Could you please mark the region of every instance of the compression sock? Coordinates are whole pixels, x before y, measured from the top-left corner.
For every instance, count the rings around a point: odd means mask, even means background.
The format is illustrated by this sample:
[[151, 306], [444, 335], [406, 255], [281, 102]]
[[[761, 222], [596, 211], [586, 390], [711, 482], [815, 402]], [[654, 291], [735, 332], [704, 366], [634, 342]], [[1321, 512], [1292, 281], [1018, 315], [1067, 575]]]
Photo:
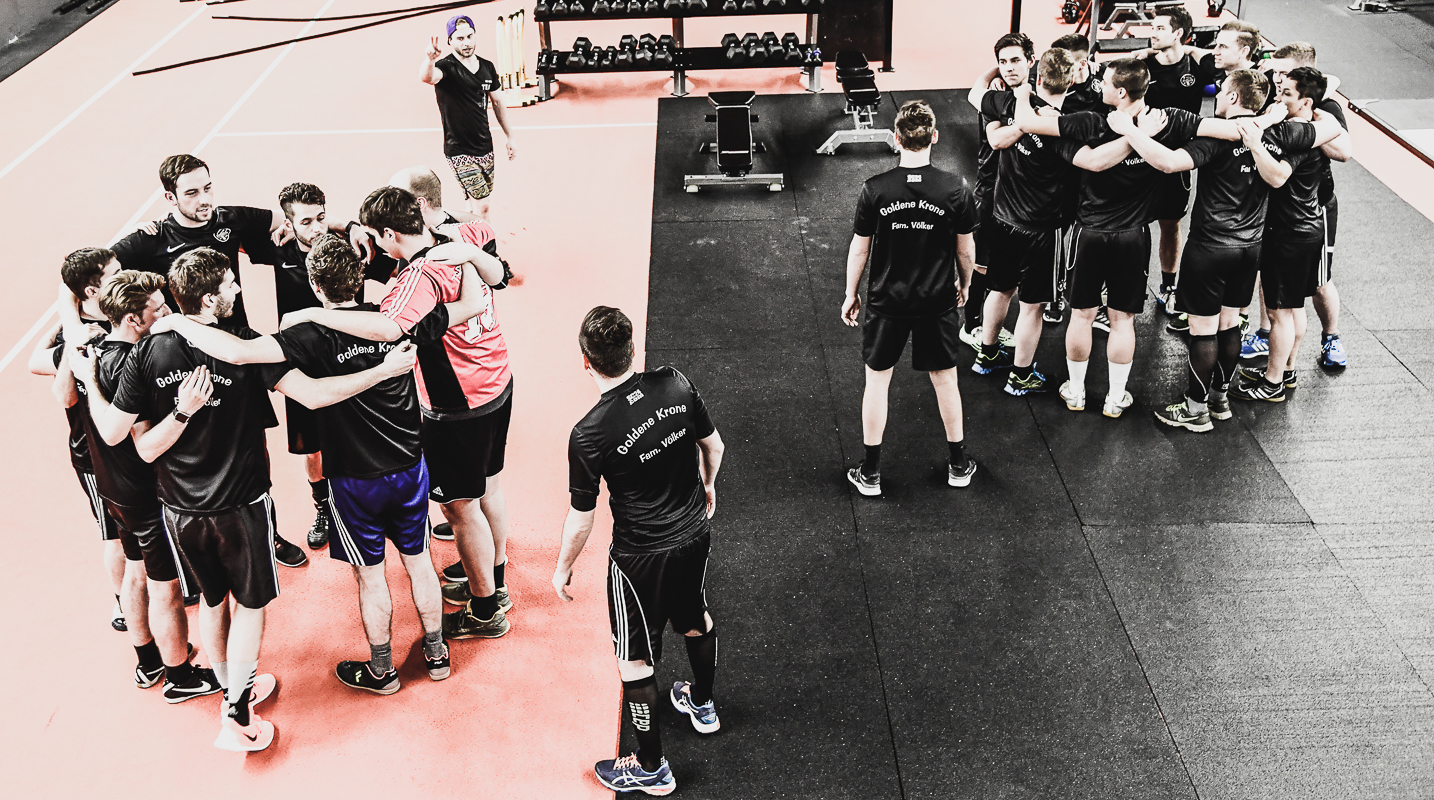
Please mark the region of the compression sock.
[[949, 464], [963, 470], [967, 465], [967, 457], [965, 453], [964, 440], [955, 442], [948, 441]]
[[685, 636], [684, 641], [694, 677], [691, 687], [692, 704], [700, 706], [711, 702], [717, 662], [718, 644], [715, 628], [700, 636]]
[[861, 467], [861, 471], [862, 475], [869, 478], [880, 473], [881, 444], [875, 445], [864, 445], [865, 454]]
[[623, 681], [623, 696], [633, 727], [638, 747], [637, 752], [638, 760], [645, 771], [652, 772], [658, 769], [663, 756], [660, 734], [655, 718], [658, 696], [655, 675], [633, 681]]
[[469, 613], [480, 620], [492, 620], [500, 609], [496, 593], [484, 597], [473, 596], [468, 605]]
[[1203, 406], [1207, 400], [1216, 366], [1217, 358], [1217, 335], [1190, 335], [1188, 347], [1187, 370], [1188, 383], [1186, 395], [1187, 399]]
[[1085, 385], [1088, 363], [1088, 361], [1075, 361], [1068, 359], [1066, 360], [1069, 376], [1069, 382], [1083, 394], [1085, 389]]
[[1108, 397], [1119, 399], [1123, 398], [1133, 362], [1124, 364], [1110, 362], [1108, 366], [1109, 370], [1109, 386]]
[[257, 670], [257, 661], [242, 662], [230, 662], [230, 682], [225, 694], [230, 706], [230, 716], [239, 726], [248, 726], [250, 722], [249, 704], [252, 697], [252, 686]]
[[1213, 389], [1223, 392], [1227, 391], [1234, 379], [1242, 348], [1241, 327], [1235, 326], [1221, 331], [1216, 335], [1217, 347], [1217, 358]]
[[227, 663], [219, 661], [211, 661], [211, 667], [221, 688], [227, 690], [229, 684], [228, 675]]
[[506, 558], [502, 564], [495, 564], [494, 569], [494, 586], [501, 588], [505, 586], [505, 567], [508, 562]]
[[376, 677], [381, 677], [393, 671], [392, 646], [391, 641], [380, 645], [370, 644], [371, 657], [370, 664], [370, 671]]
[[444, 652], [443, 647], [443, 639], [441, 630], [424, 633], [423, 644], [424, 650], [427, 656], [431, 658], [438, 658], [442, 656]]
[[311, 493], [315, 506], [321, 511], [326, 511], [330, 492], [329, 480], [324, 477], [317, 481], [310, 482]]
[[135, 647], [139, 666], [147, 670], [152, 670], [163, 665], [161, 656], [155, 640], [151, 639], [148, 643]]
[[965, 307], [965, 329], [972, 332], [983, 324], [983, 309], [986, 293], [986, 274], [979, 271], [973, 271], [968, 289], [967, 301]]

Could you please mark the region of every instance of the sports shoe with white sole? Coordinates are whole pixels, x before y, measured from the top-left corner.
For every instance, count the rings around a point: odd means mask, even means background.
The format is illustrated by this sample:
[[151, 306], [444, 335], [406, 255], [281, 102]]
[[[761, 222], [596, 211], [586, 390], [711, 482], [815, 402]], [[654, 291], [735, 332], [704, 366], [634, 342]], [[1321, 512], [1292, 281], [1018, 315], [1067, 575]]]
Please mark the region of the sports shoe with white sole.
[[1107, 307], [1101, 306], [1098, 310], [1093, 324], [1093, 328], [1108, 333], [1110, 332], [1110, 322]]
[[720, 729], [720, 721], [715, 710], [715, 701], [710, 699], [706, 704], [698, 705], [693, 702], [691, 696], [691, 683], [684, 681], [674, 683], [670, 695], [671, 702], [675, 709], [689, 717], [695, 730], [703, 734], [709, 734], [714, 733]]
[[1058, 394], [1065, 403], [1068, 410], [1075, 412], [1079, 412], [1085, 409], [1086, 400], [1085, 393], [1083, 388], [1076, 388], [1069, 379], [1061, 385]]
[[1133, 405], [1133, 396], [1127, 391], [1119, 398], [1113, 398], [1109, 395], [1106, 396], [1102, 410], [1103, 415], [1113, 419], [1119, 418], [1126, 409]]
[[1193, 432], [1202, 433], [1211, 431], [1214, 427], [1208, 411], [1198, 413], [1191, 411], [1187, 402], [1183, 400], [1155, 412], [1155, 417], [1165, 425], [1184, 428]]
[[369, 661], [342, 661], [336, 666], [335, 675], [340, 682], [349, 687], [381, 695], [390, 695], [397, 692], [401, 687], [396, 667], [383, 675], [374, 675]]
[[635, 753], [621, 758], [596, 762], [594, 769], [597, 778], [606, 788], [618, 792], [641, 792], [649, 795], [664, 796], [672, 793], [676, 788], [676, 781], [665, 758], [661, 761], [656, 770], [650, 773], [643, 769]]
[[955, 466], [948, 463], [948, 486], [962, 488], [969, 486], [977, 469], [977, 465], [974, 459], [967, 458], [965, 467], [959, 469]]
[[[258, 704], [268, 699], [274, 691], [277, 685], [275, 676], [268, 673], [262, 673], [256, 675], [251, 685], [249, 706], [252, 710]], [[226, 694], [221, 694], [219, 707], [221, 723], [229, 713], [229, 705]]]
[[1207, 402], [1207, 406], [1212, 419], [1222, 421], [1232, 419], [1233, 415], [1227, 394], [1218, 396], [1212, 392]]
[[880, 481], [880, 474], [878, 473], [868, 478], [861, 471], [860, 467], [854, 467], [847, 470], [846, 477], [862, 496], [877, 496], [881, 494]]
[[195, 666], [188, 680], [181, 684], [176, 684], [166, 681], [163, 688], [163, 694], [166, 702], [170, 704], [178, 704], [197, 697], [205, 696], [221, 692], [222, 688], [211, 668]]
[[423, 654], [429, 677], [434, 681], [440, 681], [449, 677], [451, 673], [451, 655], [446, 643], [442, 643], [443, 651], [442, 656], [435, 658], [430, 657], [425, 648]]
[[249, 725], [241, 726], [230, 716], [226, 715], [221, 725], [221, 731], [213, 744], [217, 748], [233, 752], [257, 752], [265, 749], [272, 743], [275, 733], [275, 728], [273, 724], [261, 718], [251, 710], [249, 716]]

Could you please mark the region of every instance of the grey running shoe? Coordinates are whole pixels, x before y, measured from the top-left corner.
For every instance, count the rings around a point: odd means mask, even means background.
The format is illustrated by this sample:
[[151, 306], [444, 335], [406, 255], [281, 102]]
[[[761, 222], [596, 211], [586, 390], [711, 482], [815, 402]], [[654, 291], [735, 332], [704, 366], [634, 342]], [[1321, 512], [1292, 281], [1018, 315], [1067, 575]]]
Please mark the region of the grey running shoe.
[[1165, 424], [1174, 427], [1180, 427], [1197, 433], [1210, 432], [1214, 427], [1208, 411], [1197, 413], [1191, 411], [1187, 402], [1183, 400], [1155, 412], [1156, 419]]
[[480, 619], [471, 613], [471, 603], [458, 611], [443, 615], [443, 630], [445, 638], [451, 640], [475, 638], [498, 638], [509, 632], [510, 626], [503, 611], [499, 609], [491, 619]]

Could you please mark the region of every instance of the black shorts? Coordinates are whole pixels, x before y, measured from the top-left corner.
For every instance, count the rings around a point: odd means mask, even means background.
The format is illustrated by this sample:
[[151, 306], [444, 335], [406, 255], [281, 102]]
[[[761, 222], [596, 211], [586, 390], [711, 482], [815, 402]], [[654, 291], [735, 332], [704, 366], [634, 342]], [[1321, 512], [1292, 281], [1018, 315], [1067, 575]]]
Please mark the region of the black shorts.
[[212, 515], [195, 515], [164, 506], [163, 517], [166, 536], [196, 577], [207, 606], [214, 607], [225, 601], [225, 596], [231, 593], [239, 604], [252, 609], [262, 608], [278, 596], [280, 591], [274, 549], [276, 518], [272, 498], [267, 493], [245, 506]]
[[1073, 271], [1069, 286], [1069, 298], [1072, 309], [1089, 309], [1102, 305], [1102, 289], [1105, 294], [1105, 305], [1114, 310], [1135, 314], [1143, 313], [1146, 299], [1151, 247], [1149, 226], [1119, 231], [1107, 231], [1078, 227], [1075, 234]]
[[706, 610], [705, 580], [710, 549], [710, 529], [706, 529], [695, 539], [674, 549], [654, 554], [627, 554], [610, 551], [608, 582], [608, 608], [616, 658], [622, 661], [644, 661], [654, 666], [661, 658], [663, 625], [670, 622], [675, 633], [683, 634], [695, 630], [706, 632], [705, 617]]
[[1261, 282], [1267, 308], [1273, 309], [1292, 309], [1303, 308], [1307, 299], [1314, 293], [1325, 250], [1324, 237], [1305, 239], [1288, 238], [1266, 229], [1261, 256]]
[[1193, 171], [1186, 171], [1160, 176], [1154, 211], [1156, 220], [1172, 220], [1177, 221], [1183, 219], [1188, 210], [1191, 191]]
[[899, 361], [909, 337], [912, 343], [912, 369], [930, 372], [946, 370], [956, 367], [960, 341], [961, 318], [958, 310], [953, 309], [940, 316], [920, 318], [893, 318], [867, 312], [863, 327], [863, 362], [874, 371], [883, 371], [893, 368]]
[[1026, 303], [1044, 303], [1054, 301], [1059, 231], [1053, 230], [1036, 232], [1017, 228], [999, 220], [993, 220], [988, 235], [991, 241], [991, 260], [988, 264], [987, 285], [993, 291], [1004, 293], [1019, 288], [1019, 300]]
[[106, 509], [116, 524], [126, 559], [132, 561], [143, 561], [149, 579], [158, 582], [170, 582], [179, 578], [178, 557], [164, 533], [161, 507], [158, 503], [148, 506], [121, 506], [105, 499]]
[[1317, 286], [1321, 287], [1332, 280], [1332, 270], [1334, 257], [1338, 215], [1337, 198], [1333, 198], [1329, 204], [1324, 208], [1325, 222], [1325, 245], [1324, 256], [1318, 276]]
[[481, 499], [487, 492], [487, 479], [500, 473], [503, 469], [511, 412], [511, 394], [498, 408], [482, 416], [463, 420], [441, 421], [424, 417], [421, 422], [420, 436], [429, 475], [429, 495], [432, 500], [441, 504], [463, 499]]
[[994, 226], [994, 218], [992, 214], [993, 201], [985, 204], [978, 210], [979, 216], [979, 225], [973, 235], [975, 251], [975, 263], [983, 267], [989, 266], [991, 254], [991, 233]]
[[286, 397], [285, 401], [288, 447], [289, 453], [305, 455], [320, 452], [319, 431], [316, 412], [291, 399]]
[[99, 494], [95, 476], [93, 472], [86, 472], [77, 468], [76, 473], [80, 483], [85, 492], [92, 515], [96, 519], [101, 537], [103, 541], [115, 540], [120, 538], [116, 524], [105, 509], [103, 500]]
[[1224, 247], [1210, 245], [1197, 235], [1187, 239], [1181, 258], [1181, 267], [1177, 277], [1176, 290], [1180, 310], [1193, 316], [1209, 317], [1218, 316], [1222, 307], [1242, 308], [1250, 303], [1260, 265], [1261, 243], [1257, 242], [1243, 247]]

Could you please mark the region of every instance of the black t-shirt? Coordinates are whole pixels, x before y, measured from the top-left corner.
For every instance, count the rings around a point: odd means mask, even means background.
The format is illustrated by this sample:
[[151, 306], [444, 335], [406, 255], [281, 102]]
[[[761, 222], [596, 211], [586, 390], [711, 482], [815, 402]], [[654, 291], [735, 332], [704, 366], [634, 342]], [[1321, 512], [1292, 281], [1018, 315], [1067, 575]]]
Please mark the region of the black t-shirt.
[[[247, 253], [262, 252], [273, 246], [269, 238], [273, 212], [267, 209], [238, 206], [217, 206], [205, 226], [190, 228], [177, 224], [171, 215], [160, 221], [158, 234], [152, 236], [142, 231], [135, 231], [111, 245], [124, 269], [136, 269], [166, 275], [173, 262], [184, 253], [202, 247], [209, 247], [227, 255], [238, 283], [239, 279], [238, 254], [241, 248]], [[242, 292], [237, 299], [229, 323], [236, 325], [248, 325]], [[166, 301], [173, 311], [179, 310], [167, 285], [164, 290]]]
[[1320, 150], [1313, 149], [1276, 156], [1292, 165], [1292, 173], [1283, 186], [1270, 192], [1269, 209], [1266, 220], [1266, 231], [1273, 231], [1288, 238], [1303, 239], [1322, 239], [1324, 235], [1323, 208], [1319, 194], [1330, 159]]
[[1195, 114], [1200, 113], [1205, 94], [1206, 83], [1202, 78], [1202, 70], [1197, 60], [1186, 52], [1179, 60], [1169, 65], [1161, 64], [1153, 53], [1143, 61], [1149, 72], [1150, 80], [1144, 99], [1147, 105], [1153, 108], [1180, 108]]
[[[214, 358], [192, 346], [176, 332], [149, 335], [134, 347], [111, 402], [120, 410], [157, 424], [175, 409], [180, 383], [200, 364], [210, 369], [213, 392], [206, 405], [195, 413], [175, 443], [155, 461], [158, 495], [165, 505], [177, 510], [201, 514], [223, 512], [253, 502], [270, 488], [269, 464], [264, 429], [278, 425], [267, 391], [290, 369], [287, 364], [232, 365]], [[247, 340], [261, 336], [250, 328], [225, 325], [221, 328]]]
[[463, 155], [481, 157], [494, 152], [488, 117], [488, 93], [498, 91], [500, 87], [499, 77], [492, 62], [478, 56], [479, 68], [476, 72], [471, 71], [452, 53], [436, 62], [444, 77], [434, 86], [444, 131], [444, 157]]
[[308, 253], [301, 249], [297, 240], [291, 240], [278, 248], [268, 241], [266, 246], [248, 252], [252, 263], [269, 265], [274, 268], [277, 311], [280, 317], [288, 313], [306, 308], [321, 307], [321, 303], [310, 286], [306, 260]]
[[[1327, 206], [1335, 200], [1335, 187], [1330, 158], [1324, 155], [1324, 172], [1319, 189], [1319, 202], [1322, 207]], [[1348, 131], [1348, 124], [1342, 107], [1336, 100], [1327, 97], [1314, 107], [1335, 117], [1343, 128]]]
[[[1014, 145], [999, 152], [1000, 169], [994, 198], [994, 217], [1007, 224], [1027, 231], [1041, 231], [1059, 228], [1064, 223], [1070, 195], [1079, 176], [1069, 163], [1082, 145], [1057, 138], [1025, 133]], [[983, 99], [983, 113], [1009, 126], [1014, 124], [1015, 97], [1011, 91], [987, 92]], [[1031, 96], [1032, 105], [1037, 108], [1050, 105], [1038, 96]]]
[[[72, 465], [81, 472], [94, 472], [95, 469], [89, 446], [85, 419], [88, 417], [87, 403], [84, 386], [76, 382], [80, 396], [75, 404], [65, 409], [68, 427], [67, 443]], [[65, 345], [63, 330], [56, 338], [56, 344], [51, 350], [52, 361], [57, 370], [65, 356]], [[97, 320], [82, 318], [84, 323], [97, 325], [107, 332], [111, 331], [111, 324], [106, 320]]]
[[707, 530], [706, 499], [698, 463], [698, 443], [716, 430], [699, 392], [684, 375], [669, 366], [635, 374], [620, 386], [603, 393], [598, 403], [571, 431], [569, 446], [570, 489], [572, 508], [590, 512], [596, 505], [601, 479], [606, 479], [614, 522], [612, 550], [637, 555], [674, 549], [692, 540]]
[[[995, 186], [998, 178], [999, 162], [996, 151], [990, 145], [986, 128], [994, 119], [978, 112], [978, 144], [976, 184], [974, 197], [979, 213], [983, 215], [991, 212], [993, 208]], [[986, 103], [983, 97], [983, 108]]]
[[867, 180], [859, 197], [854, 227], [857, 236], [872, 237], [869, 261], [870, 267], [868, 312], [889, 317], [936, 317], [956, 307], [957, 235], [972, 233], [980, 224], [972, 192], [963, 177], [928, 166], [917, 168], [896, 168]]
[[[138, 455], [133, 438], [128, 435], [118, 444], [113, 446], [107, 445], [95, 429], [84, 398], [78, 405], [85, 407], [82, 415], [92, 457], [98, 490], [101, 496], [120, 506], [149, 507], [156, 504], [156, 480], [153, 466]], [[134, 347], [131, 343], [106, 339], [92, 345], [99, 352], [96, 376], [102, 395], [113, 398]], [[75, 382], [82, 396], [84, 392], [83, 383]]]
[[[351, 398], [316, 410], [325, 475], [369, 479], [411, 468], [420, 459], [420, 417], [414, 375], [410, 373], [384, 381]], [[398, 344], [370, 341], [312, 323], [304, 323], [274, 334], [290, 366], [315, 379], [357, 373], [379, 365], [388, 351]], [[362, 304], [338, 310], [378, 312], [376, 304]]]
[[1103, 64], [1091, 62], [1089, 66], [1090, 72], [1086, 80], [1071, 87], [1067, 92], [1062, 108], [1065, 113], [1075, 113], [1081, 111], [1091, 111], [1103, 114], [1113, 110], [1103, 101], [1103, 81], [1105, 69]]
[[[1243, 143], [1202, 137], [1183, 146], [1200, 172], [1191, 220], [1191, 239], [1198, 238], [1218, 247], [1242, 247], [1261, 241], [1266, 215], [1269, 186], [1259, 175], [1253, 156]], [[1286, 154], [1310, 149], [1314, 142], [1313, 126], [1301, 123], [1282, 122], [1264, 131], [1262, 144], [1278, 159]]]
[[[1104, 172], [1085, 172], [1082, 182], [1077, 218], [1081, 225], [1092, 229], [1112, 231], [1140, 228], [1153, 221], [1164, 174], [1152, 167], [1137, 153], [1133, 153], [1123, 161]], [[1062, 115], [1058, 120], [1061, 137], [1094, 147], [1121, 138], [1108, 127], [1104, 116], [1089, 112]], [[1179, 148], [1194, 139], [1200, 122], [1199, 116], [1180, 109], [1166, 109], [1167, 124], [1153, 139], [1171, 149]]]
[[[394, 259], [375, 245], [373, 257], [365, 267], [365, 279], [385, 284], [398, 274], [409, 263], [404, 260]], [[483, 249], [491, 255], [497, 256], [496, 238], [485, 244]], [[457, 224], [462, 223], [445, 210], [445, 221], [440, 225]], [[440, 241], [449, 241], [440, 234], [435, 233], [436, 238], [441, 236]]]

